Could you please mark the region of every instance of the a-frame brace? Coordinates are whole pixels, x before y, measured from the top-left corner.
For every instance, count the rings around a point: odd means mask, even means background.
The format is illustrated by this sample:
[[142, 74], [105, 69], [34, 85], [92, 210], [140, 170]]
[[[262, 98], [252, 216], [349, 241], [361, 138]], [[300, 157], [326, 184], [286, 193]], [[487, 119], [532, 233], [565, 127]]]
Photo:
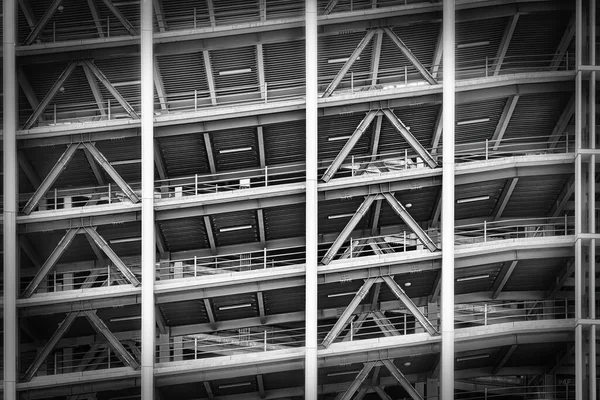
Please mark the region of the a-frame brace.
[[[391, 276], [384, 276], [380, 278], [376, 277], [368, 278], [357, 292], [354, 297], [342, 313], [334, 325], [323, 340], [322, 345], [326, 347], [330, 346], [340, 334], [349, 322], [354, 312], [358, 306], [367, 295], [373, 285], [377, 282], [383, 280], [388, 286], [394, 294], [405, 306], [408, 310], [427, 331], [432, 337], [439, 334], [433, 325], [423, 313], [418, 308], [400, 287]], [[362, 313], [357, 320], [357, 325], [360, 327], [364, 322], [366, 318]], [[388, 326], [389, 322], [386, 317], [383, 324]], [[391, 336], [395, 336], [388, 328], [387, 333]], [[378, 318], [378, 313], [373, 315]]]
[[[328, 182], [335, 174], [339, 169], [352, 150], [369, 127], [377, 115], [385, 115], [392, 125], [409, 145], [424, 161], [431, 168], [436, 168], [438, 165], [435, 159], [413, 135], [403, 122], [399, 119], [391, 109], [383, 109], [381, 110], [373, 110], [369, 111], [357, 127], [325, 172], [321, 178], [323, 181]], [[376, 154], [372, 154], [372, 161], [375, 161]]]
[[74, 143], [69, 145], [51, 170], [26, 204], [22, 210], [24, 214], [29, 214], [33, 211], [40, 201], [52, 186], [62, 172], [73, 157], [77, 149], [82, 149], [86, 150], [117, 184], [119, 187], [133, 203], [140, 202], [139, 198], [131, 188], [97, 148], [91, 143]]
[[70, 228], [61, 239], [56, 247], [28, 285], [22, 295], [23, 298], [29, 298], [37, 289], [43, 280], [54, 267], [64, 252], [74, 239], [76, 234], [81, 233], [85, 233], [91, 237], [95, 243], [108, 257], [115, 265], [116, 267], [130, 283], [136, 287], [140, 285], [139, 281], [131, 271], [119, 257], [114, 252], [102, 237], [92, 228], [87, 227], [83, 228]]
[[416, 234], [419, 239], [429, 250], [433, 252], [438, 250], [437, 245], [412, 217], [401, 203], [390, 193], [384, 193], [381, 195], [374, 194], [368, 195], [351, 218], [323, 257], [321, 263], [325, 265], [329, 264], [333, 259], [359, 222], [368, 211], [372, 204], [379, 196], [383, 196], [391, 207], [412, 231]]

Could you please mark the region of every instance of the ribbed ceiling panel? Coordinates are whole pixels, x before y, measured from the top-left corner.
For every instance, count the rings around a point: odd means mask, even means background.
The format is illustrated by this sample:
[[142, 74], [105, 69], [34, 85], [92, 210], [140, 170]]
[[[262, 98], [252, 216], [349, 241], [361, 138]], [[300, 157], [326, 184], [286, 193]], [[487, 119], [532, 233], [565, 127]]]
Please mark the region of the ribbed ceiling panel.
[[[168, 30], [189, 29], [206, 27], [210, 26], [210, 19], [206, 0], [179, 0], [175, 2], [168, 1], [162, 2], [165, 20]], [[196, 19], [195, 26], [194, 23], [194, 15]]]
[[[356, 113], [358, 114], [346, 115], [342, 118], [339, 116], [333, 116], [323, 117], [319, 119], [319, 134], [318, 143], [319, 159], [334, 159], [349, 139], [335, 140], [331, 141], [328, 139], [343, 136], [351, 136], [364, 118], [366, 114], [362, 113]], [[376, 121], [374, 119], [371, 125], [361, 137], [349, 155], [364, 155], [368, 154], [370, 147], [370, 143], [371, 133]]]
[[300, 40], [280, 43], [264, 44], [263, 46], [265, 77], [268, 87], [270, 97], [272, 98], [278, 95], [277, 89], [285, 87], [296, 86], [302, 87], [304, 85], [305, 73], [305, 42]]
[[179, 302], [163, 303], [157, 305], [165, 318], [167, 325], [171, 327], [176, 326], [193, 324], [198, 323], [209, 323], [202, 299], [198, 299], [196, 300], [191, 300]]
[[549, 67], [554, 54], [563, 35], [571, 15], [570, 13], [562, 12], [550, 12], [546, 13], [526, 14], [520, 16], [505, 58], [505, 63], [509, 69], [514, 69], [518, 68], [522, 71], [531, 71]]
[[[362, 31], [343, 35], [327, 36], [323, 36], [319, 38], [318, 49], [318, 74], [320, 84], [327, 85], [345, 64], [345, 62], [341, 60], [349, 58], [363, 38], [366, 36], [367, 32]], [[368, 78], [371, 67], [371, 56], [374, 40], [373, 38], [361, 53], [359, 60], [355, 61], [345, 76], [340, 87], [350, 87], [350, 81], [353, 72], [355, 81]], [[335, 62], [330, 62], [331, 60], [335, 61], [337, 58], [341, 61]]]
[[542, 259], [520, 260], [503, 290], [507, 291], [524, 291], [547, 290], [567, 263], [567, 259], [563, 258], [554, 258], [552, 259]]
[[[255, 129], [254, 127], [245, 127], [241, 128], [221, 131], [211, 134], [211, 141], [218, 171], [234, 170], [245, 168], [259, 168], [258, 152]], [[226, 152], [229, 150], [250, 149], [237, 152]]]
[[[255, 293], [245, 293], [243, 294], [238, 294], [234, 296], [229, 296], [217, 297], [212, 299], [213, 309], [214, 314], [217, 321], [221, 321], [256, 316], [258, 315], [258, 307]], [[250, 303], [250, 306], [231, 309], [221, 309], [224, 307], [239, 305], [245, 305]]]
[[[403, 289], [410, 298], [426, 297], [432, 293], [434, 284], [439, 271], [437, 270], [427, 270], [406, 274], [396, 275], [395, 280]], [[396, 296], [391, 291], [387, 285], [382, 285], [379, 300], [380, 302], [397, 300]], [[389, 313], [390, 316], [395, 317], [400, 315]]]
[[508, 139], [521, 138], [521, 139], [532, 138], [525, 141], [546, 141], [549, 136], [552, 132], [562, 112], [568, 103], [571, 93], [567, 92], [561, 92], [557, 93], [549, 93], [531, 94], [520, 97], [506, 131], [504, 138]]
[[259, 0], [213, 0], [215, 16], [217, 25], [228, 25], [251, 22], [256, 22], [260, 20], [259, 5]]
[[[48, 42], [68, 40], [79, 40], [99, 37], [91, 12], [86, 2], [82, 2], [78, 0], [63, 0], [61, 3], [62, 8], [59, 8], [52, 17], [41, 34], [41, 41]], [[51, 1], [42, 0], [36, 1], [29, 2], [37, 20], [41, 19], [44, 13], [49, 7]], [[107, 25], [104, 23], [104, 30]]]
[[193, 100], [194, 90], [198, 91], [198, 98], [209, 97], [207, 80], [204, 62], [203, 53], [199, 52], [197, 53], [170, 55], [158, 55], [157, 58], [165, 90], [168, 94], [169, 100], [171, 102], [179, 100]]
[[304, 15], [304, 2], [292, 2], [285, 0], [266, 0], [267, 12], [267, 19], [287, 18], [296, 17]]
[[[226, 96], [243, 92], [259, 92], [256, 50], [255, 46], [248, 46], [229, 49], [215, 50], [211, 51], [210, 55], [216, 89], [220, 96]], [[241, 71], [249, 69], [251, 71], [237, 73], [229, 75], [220, 75], [222, 74], [237, 70]], [[234, 88], [236, 90], [227, 90]]]
[[[392, 29], [423, 65], [430, 71], [439, 34], [440, 24], [434, 23], [427, 23], [418, 25], [396, 27]], [[424, 79], [415, 69], [402, 52], [394, 43], [390, 37], [384, 35], [379, 69], [379, 74], [380, 78], [387, 77], [394, 77], [391, 81], [404, 81], [404, 67], [408, 66], [409, 82]]]
[[501, 180], [487, 181], [458, 186], [455, 189], [455, 196], [456, 200], [474, 198], [484, 196], [489, 196], [489, 199], [485, 200], [456, 204], [455, 211], [455, 216], [457, 220], [480, 217], [488, 217], [492, 215], [495, 206], [503, 190], [505, 184], [505, 180]]
[[159, 226], [169, 251], [173, 252], [203, 248], [208, 248], [208, 242], [202, 217], [188, 217], [180, 219], [160, 221]]
[[503, 215], [506, 218], [526, 218], [545, 217], [551, 209], [568, 180], [569, 175], [543, 175], [545, 176], [525, 177], [520, 178], [511, 196]]
[[210, 172], [209, 170], [205, 146], [202, 134], [191, 134], [186, 135], [157, 138], [159, 144], [168, 176], [172, 178]]
[[302, 236], [305, 229], [305, 204], [297, 204], [295, 205], [282, 206], [265, 209], [263, 211], [267, 240], [280, 239], [290, 237]]
[[[360, 10], [371, 9], [372, 7], [372, 0], [353, 0], [351, 1], [339, 1], [333, 9], [331, 13], [354, 11]], [[324, 10], [327, 6], [330, 0], [318, 0], [318, 13], [322, 14]]]
[[[242, 211], [223, 214], [216, 214], [211, 217], [213, 224], [213, 230], [215, 237], [218, 246], [232, 245], [245, 243], [249, 243], [258, 241], [258, 235], [256, 221], [256, 213], [253, 209], [249, 211]], [[221, 232], [220, 230], [223, 229], [237, 227], [245, 227], [248, 226], [250, 228], [237, 230]]]
[[267, 165], [272, 165], [286, 163], [303, 163], [305, 160], [305, 120], [300, 120], [296, 121], [292, 121], [276, 124], [263, 126], [263, 133], [266, 150]]
[[[397, 117], [409, 128], [412, 134], [425, 148], [429, 149], [431, 142], [434, 129], [439, 113], [440, 105], [422, 105], [414, 107], [405, 107], [393, 110]], [[379, 152], [402, 152], [407, 148], [409, 154], [414, 153], [408, 143], [403, 138], [400, 133], [396, 130], [388, 119], [384, 115], [379, 146]]]
[[[482, 142], [487, 139], [491, 139], [497, 126], [507, 100], [503, 99], [495, 99], [493, 100], [484, 101], [473, 103], [459, 104], [456, 108], [456, 119], [457, 125], [455, 128], [456, 144], [467, 143]], [[485, 121], [465, 124], [460, 124], [465, 122], [477, 120], [481, 120], [489, 118], [489, 121]]]
[[[459, 22], [456, 27], [456, 66], [457, 76], [464, 78], [469, 77], [485, 76], [485, 70], [486, 56], [490, 67], [495, 59], [501, 41], [509, 19], [508, 17], [503, 17], [474, 21]], [[488, 73], [492, 75], [491, 68]]]
[[[319, 215], [318, 223], [319, 233], [332, 233], [341, 232], [352, 216], [331, 219], [327, 217], [342, 214], [354, 214], [357, 210], [364, 200], [364, 196], [360, 196], [344, 200], [339, 199], [326, 201], [319, 204]], [[372, 212], [372, 207], [365, 215], [357, 225], [357, 230], [368, 226], [370, 220], [370, 216]]]
[[[428, 187], [407, 191], [396, 192], [395, 196], [398, 201], [403, 204], [412, 218], [419, 223], [429, 220], [435, 206], [438, 191], [438, 187]], [[393, 210], [389, 205], [386, 200], [383, 200], [379, 223], [380, 226], [393, 225], [399, 225], [404, 224], [402, 220]], [[408, 203], [412, 206], [407, 207]]]
[[[493, 284], [502, 267], [502, 263], [497, 263], [495, 264], [491, 264], [467, 268], [462, 269], [456, 273], [456, 279], [468, 277], [489, 275], [489, 277], [478, 279], [468, 280], [457, 282], [455, 284], [455, 294], [461, 294], [488, 291], [492, 289]], [[469, 310], [468, 315], [473, 313]]]
[[305, 309], [305, 294], [304, 290], [295, 290], [291, 288], [281, 289], [271, 290], [263, 292], [263, 297], [267, 316], [268, 315], [277, 314], [287, 312], [301, 311]]
[[[96, 4], [101, 21], [106, 21], [104, 27], [108, 25], [108, 29], [111, 37], [124, 35], [129, 36], [130, 34], [111, 11], [106, 7], [102, 1], [97, 1]], [[140, 28], [140, 4], [137, 2], [126, 0], [112, 0], [114, 5], [136, 30], [139, 34]]]

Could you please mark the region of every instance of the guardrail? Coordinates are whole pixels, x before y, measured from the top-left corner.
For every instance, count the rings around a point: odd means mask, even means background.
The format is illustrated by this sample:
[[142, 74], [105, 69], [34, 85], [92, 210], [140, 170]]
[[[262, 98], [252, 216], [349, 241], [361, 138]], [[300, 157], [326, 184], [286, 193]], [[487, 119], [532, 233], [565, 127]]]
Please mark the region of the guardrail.
[[[286, 79], [288, 80], [267, 81], [262, 84], [248, 84], [218, 89], [215, 94], [207, 89], [191, 88], [187, 91], [168, 93], [162, 104], [158, 96], [154, 98], [155, 114], [179, 114], [193, 112], [216, 106], [232, 106], [246, 104], [268, 103], [302, 99], [305, 95], [305, 78]], [[381, 91], [429, 85], [417, 68], [411, 64], [400, 68], [379, 69], [377, 82], [373, 84], [371, 71], [362, 72], [350, 70], [341, 81], [333, 95], [344, 95], [368, 91]], [[100, 103], [94, 102], [53, 103], [48, 106], [43, 115], [45, 122], [38, 122], [38, 126], [93, 122], [99, 120], [130, 119], [131, 117], [116, 100], [107, 99]], [[536, 72], [551, 72], [560, 69], [573, 69], [574, 57], [565, 54], [565, 60], [559, 67], [553, 66], [555, 54], [543, 54], [539, 55], [518, 55], [504, 57], [500, 75]], [[497, 60], [488, 57], [457, 63], [456, 76], [457, 80], [492, 77]], [[323, 92], [336, 75], [321, 73], [318, 80], [319, 92]], [[139, 115], [141, 107], [141, 97], [125, 95], [124, 99]], [[22, 108], [20, 115], [24, 120], [33, 113], [33, 109]], [[116, 82], [117, 85], [137, 86], [140, 82]], [[441, 65], [423, 65], [428, 70], [441, 69]], [[442, 75], [438, 73], [437, 81], [442, 83]]]
[[[207, 333], [192, 334], [170, 338], [168, 343], [157, 344], [156, 362], [168, 362], [200, 359], [221, 356], [232, 356], [305, 347], [305, 328], [280, 329], [269, 326], [259, 326]], [[455, 328], [460, 329], [506, 323], [574, 318], [574, 300], [547, 300], [540, 301], [499, 302], [458, 304], [455, 307]], [[409, 335], [426, 332], [407, 309], [400, 308], [392, 310], [367, 312], [353, 315], [334, 342], [346, 342], [385, 337]], [[55, 375], [72, 372], [114, 368], [125, 366], [119, 356], [104, 343], [88, 346], [82, 351], [71, 351], [66, 354], [60, 349], [54, 351], [49, 358], [42, 373]], [[138, 338], [123, 342], [126, 350], [135, 357], [139, 357]], [[317, 338], [319, 343], [323, 341], [334, 325], [330, 324], [320, 324], [318, 328]], [[438, 327], [439, 312], [429, 316], [434, 327]], [[424, 314], [427, 315], [426, 307], [422, 307]]]
[[[301, 265], [305, 263], [305, 251], [303, 247], [289, 247], [276, 249], [265, 249], [247, 252], [163, 260], [156, 263], [156, 280], [187, 279], [213, 275], [239, 273], [249, 271]], [[508, 240], [572, 235], [574, 230], [574, 217], [563, 217], [504, 220], [457, 226], [455, 230], [455, 245], [459, 246]], [[400, 230], [395, 233], [364, 237], [350, 237], [338, 251], [337, 259], [371, 256], [387, 256], [414, 251], [425, 251], [426, 247], [414, 232]], [[108, 262], [105, 268], [80, 269], [70, 272], [54, 272], [46, 277], [37, 292], [53, 292], [130, 284], [113, 263]], [[133, 261], [123, 261], [140, 282], [142, 278], [139, 257]], [[426, 232], [436, 246], [440, 247], [441, 236], [439, 230], [430, 230]], [[318, 251], [319, 260], [324, 256], [330, 243], [324, 243]], [[20, 286], [23, 291], [31, 279], [31, 276], [22, 276]]]

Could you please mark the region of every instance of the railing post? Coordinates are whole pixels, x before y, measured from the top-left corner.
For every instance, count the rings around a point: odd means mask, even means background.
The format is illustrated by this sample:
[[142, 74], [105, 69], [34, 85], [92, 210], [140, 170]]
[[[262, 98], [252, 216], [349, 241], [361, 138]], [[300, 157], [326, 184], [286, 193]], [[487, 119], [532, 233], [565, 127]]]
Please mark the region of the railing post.
[[110, 37], [110, 18], [111, 17], [107, 16], [107, 37]]
[[268, 101], [268, 85], [266, 81], [264, 84], [264, 93], [265, 105]]
[[194, 111], [197, 111], [198, 107], [198, 102], [197, 89], [195, 89], [194, 92]]
[[57, 188], [55, 188], [54, 193], [54, 209], [57, 210], [57, 197], [58, 199], [57, 192]]
[[354, 176], [354, 168], [355, 162], [354, 155], [352, 155], [351, 158], [351, 176]]
[[108, 120], [111, 120], [111, 101], [109, 98], [107, 101], [107, 105], [108, 109], [107, 112], [108, 116]]
[[265, 183], [265, 187], [268, 186], [268, 168], [265, 164], [264, 171]]
[[194, 256], [194, 277], [197, 277], [197, 256]]
[[485, 144], [485, 160], [488, 161], [489, 157], [489, 141], [490, 140], [486, 139]]
[[194, 7], [193, 12], [193, 23], [194, 29], [197, 29], [197, 12], [196, 7]]
[[53, 123], [56, 124], [57, 122], [57, 107], [55, 103], [53, 106]]
[[267, 269], [267, 247], [263, 248], [263, 265], [264, 269]]
[[487, 326], [488, 322], [488, 312], [487, 303], [484, 303], [484, 326]]
[[406, 252], [407, 242], [406, 230], [405, 232], [404, 230], [403, 235], [403, 248], [404, 250], [402, 251]]
[[108, 186], [108, 201], [110, 205], [112, 202], [111, 184], [109, 181]]
[[354, 318], [352, 318], [350, 322], [350, 341], [353, 341], [354, 335], [354, 327], [353, 329]]
[[405, 149], [404, 152], [404, 168], [407, 169], [408, 169], [408, 164], [407, 159], [408, 161], [407, 153], [407, 149]]
[[564, 226], [565, 236], [568, 235], [568, 217], [566, 213], [565, 212], [564, 219]]
[[267, 330], [264, 330], [264, 350], [266, 353], [267, 349]]
[[408, 84], [407, 70], [407, 66], [405, 66], [404, 69], [405, 86], [406, 85]]
[[569, 53], [570, 52], [566, 51], [566, 60], [565, 65], [567, 71], [569, 68]]
[[353, 95], [354, 91], [354, 74], [352, 70], [351, 72], [351, 92]]
[[199, 175], [195, 174], [195, 195], [198, 195], [198, 176]]
[[107, 286], [110, 286], [111, 282], [111, 277], [110, 262], [107, 266]]
[[484, 237], [484, 243], [487, 242], [487, 221], [484, 220], [484, 229], [483, 233]]
[[350, 258], [353, 258], [353, 240], [354, 239], [350, 238]]
[[56, 42], [56, 23], [57, 22], [53, 21], [53, 42]]
[[197, 359], [198, 341], [198, 339], [196, 338], [194, 338], [194, 359]]

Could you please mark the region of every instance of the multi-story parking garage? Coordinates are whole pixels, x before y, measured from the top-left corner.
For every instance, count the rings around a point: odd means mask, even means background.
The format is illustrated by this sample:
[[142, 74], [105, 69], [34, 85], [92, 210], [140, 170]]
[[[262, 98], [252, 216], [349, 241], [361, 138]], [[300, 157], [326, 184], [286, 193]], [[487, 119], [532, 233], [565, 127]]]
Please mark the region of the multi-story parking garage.
[[4, 399], [106, 400], [142, 399], [597, 399], [596, 301], [597, 189], [596, 26], [598, 22], [595, 0], [465, 0], [447, 1], [429, 0], [324, 0], [301, 2], [286, 0], [3, 0], [3, 344]]

